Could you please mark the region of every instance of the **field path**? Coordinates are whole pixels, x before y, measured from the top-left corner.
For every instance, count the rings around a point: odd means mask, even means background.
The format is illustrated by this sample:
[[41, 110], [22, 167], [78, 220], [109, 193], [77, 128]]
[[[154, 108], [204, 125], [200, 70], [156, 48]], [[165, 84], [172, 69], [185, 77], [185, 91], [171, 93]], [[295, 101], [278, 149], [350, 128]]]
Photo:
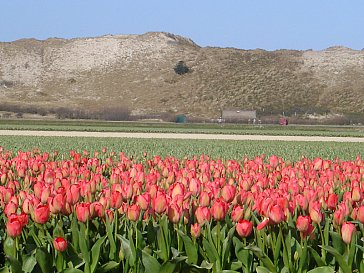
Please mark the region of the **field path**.
[[190, 139], [213, 140], [260, 140], [283, 141], [301, 141], [346, 142], [364, 142], [364, 138], [356, 137], [332, 137], [310, 136], [281, 136], [259, 135], [237, 135], [215, 134], [194, 134], [172, 133], [144, 133], [122, 132], [101, 132], [67, 131], [39, 131], [17, 130], [0, 130], [0, 136], [48, 136], [55, 137], [53, 136], [62, 137], [86, 137], [117, 138], [142, 138], [146, 139], [150, 138], [163, 139]]

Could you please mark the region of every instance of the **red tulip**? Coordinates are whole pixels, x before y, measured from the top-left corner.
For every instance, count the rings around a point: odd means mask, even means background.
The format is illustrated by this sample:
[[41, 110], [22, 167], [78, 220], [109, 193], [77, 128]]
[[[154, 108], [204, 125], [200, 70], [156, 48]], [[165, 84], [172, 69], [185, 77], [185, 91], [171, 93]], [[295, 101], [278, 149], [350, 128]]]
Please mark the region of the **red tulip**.
[[217, 221], [221, 221], [225, 218], [227, 210], [227, 205], [222, 199], [218, 198], [217, 198], [212, 206], [211, 210], [211, 214], [213, 218]]
[[49, 202], [49, 206], [50, 210], [53, 214], [57, 214], [62, 212], [65, 204], [65, 198], [63, 194], [56, 194], [55, 196], [50, 198], [48, 204]]
[[171, 223], [178, 223], [180, 221], [182, 214], [182, 210], [175, 204], [170, 204], [168, 207], [168, 218]]
[[253, 223], [247, 220], [243, 219], [236, 224], [236, 230], [239, 236], [243, 238], [245, 238], [249, 236], [252, 232], [253, 228]]
[[32, 216], [35, 223], [41, 224], [45, 224], [48, 220], [50, 215], [50, 211], [48, 205], [40, 203], [35, 207], [35, 208]]
[[90, 214], [90, 204], [88, 203], [80, 203], [76, 205], [76, 213], [77, 219], [81, 222], [87, 222], [87, 220], [89, 220], [91, 215]]
[[105, 209], [103, 205], [99, 202], [94, 202], [90, 204], [90, 215], [91, 213], [92, 217], [96, 217], [103, 218], [105, 215]]
[[356, 219], [362, 223], [364, 223], [364, 206], [361, 206], [358, 208], [357, 215]]
[[309, 216], [305, 216], [299, 215], [296, 222], [296, 227], [299, 231], [304, 233], [308, 231], [309, 227], [311, 224], [311, 218]]
[[313, 203], [312, 206], [310, 204], [309, 213], [312, 221], [318, 224], [320, 224], [322, 220], [323, 216], [320, 209], [320, 205], [317, 203]]
[[200, 206], [205, 207], [211, 206], [210, 205], [210, 203], [211, 199], [209, 193], [205, 191], [204, 191], [200, 193], [199, 202]]
[[140, 212], [140, 208], [137, 204], [134, 204], [130, 205], [127, 209], [127, 217], [130, 221], [134, 221], [134, 222], [139, 220]]
[[198, 207], [195, 212], [195, 216], [197, 223], [201, 225], [207, 222], [210, 222], [211, 218], [211, 214], [209, 209], [206, 207]]
[[352, 193], [351, 195], [352, 201], [356, 202], [361, 200], [361, 191], [359, 187], [355, 187], [352, 189]]
[[221, 196], [224, 200], [225, 202], [229, 203], [235, 198], [236, 188], [234, 186], [230, 185], [226, 185], [222, 188], [221, 192]]
[[119, 209], [122, 205], [123, 201], [121, 192], [117, 191], [113, 191], [111, 194], [111, 201], [110, 205], [112, 208]]
[[260, 230], [267, 226], [269, 223], [269, 218], [265, 218], [262, 222], [257, 225], [257, 230]]
[[143, 210], [147, 210], [149, 208], [150, 202], [150, 194], [148, 193], [143, 193], [145, 194], [138, 195], [136, 198], [136, 202], [140, 207]]
[[283, 209], [278, 205], [274, 205], [269, 211], [269, 219], [275, 223], [276, 224], [278, 224], [285, 220], [285, 217]]
[[198, 238], [201, 234], [201, 226], [197, 223], [193, 224], [191, 226], [191, 236], [195, 238]]
[[159, 191], [156, 193], [156, 197], [152, 199], [152, 207], [156, 213], [160, 214], [165, 212], [167, 208], [167, 200], [166, 196], [164, 192]]
[[53, 245], [55, 249], [56, 250], [60, 252], [64, 252], [67, 248], [68, 244], [66, 240], [62, 237], [58, 237], [54, 239], [53, 244]]
[[14, 216], [9, 218], [6, 224], [6, 231], [8, 235], [9, 236], [13, 238], [20, 236], [22, 231], [22, 224], [19, 220], [17, 216], [14, 213]]
[[353, 234], [356, 230], [356, 228], [354, 224], [350, 222], [344, 222], [341, 229], [341, 233], [343, 241], [347, 244], [350, 244]]
[[331, 194], [330, 194], [327, 201], [327, 205], [328, 209], [332, 210], [336, 209], [336, 207], [338, 203], [338, 195], [333, 193]]
[[231, 213], [231, 218], [233, 222], [239, 222], [244, 216], [244, 211], [243, 207], [242, 207], [239, 205], [235, 205]]

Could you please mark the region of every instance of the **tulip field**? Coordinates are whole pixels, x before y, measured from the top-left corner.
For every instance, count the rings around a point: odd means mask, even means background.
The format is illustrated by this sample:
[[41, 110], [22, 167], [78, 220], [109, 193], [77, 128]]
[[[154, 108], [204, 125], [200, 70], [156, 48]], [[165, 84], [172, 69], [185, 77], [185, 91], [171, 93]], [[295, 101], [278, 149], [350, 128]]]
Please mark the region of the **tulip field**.
[[316, 143], [211, 141], [94, 139], [19, 137], [10, 138], [0, 137], [0, 267], [0, 272], [63, 272], [67, 273], [124, 272], [219, 272], [224, 273], [245, 272], [289, 272], [293, 273], [364, 272], [364, 174], [363, 143]]

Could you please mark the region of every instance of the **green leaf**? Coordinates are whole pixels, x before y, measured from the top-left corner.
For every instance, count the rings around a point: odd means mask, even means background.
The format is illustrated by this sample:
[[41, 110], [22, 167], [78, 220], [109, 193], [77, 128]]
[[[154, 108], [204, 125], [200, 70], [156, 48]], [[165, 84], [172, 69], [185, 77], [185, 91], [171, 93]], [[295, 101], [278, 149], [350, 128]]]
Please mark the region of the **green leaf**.
[[146, 270], [149, 272], [157, 273], [160, 272], [161, 266], [156, 258], [155, 258], [147, 253], [146, 251], [142, 250], [142, 262]]
[[[290, 270], [291, 272], [295, 271], [293, 269], [293, 264], [291, 260], [292, 258], [292, 249], [291, 251], [292, 245], [292, 236], [291, 231], [290, 229], [286, 235], [285, 234], [285, 239], [283, 243], [285, 244], [284, 247], [284, 251], [283, 256], [285, 263], [285, 264]], [[291, 217], [290, 218], [291, 220]], [[307, 249], [306, 250], [307, 252]]]
[[118, 263], [114, 261], [110, 261], [105, 264], [99, 267], [96, 272], [99, 273], [105, 273], [110, 271], [114, 269], [119, 266], [119, 263]]
[[246, 268], [250, 268], [249, 263], [249, 258], [250, 254], [248, 250], [246, 249], [244, 249], [244, 247], [241, 241], [236, 237], [234, 237], [233, 240], [233, 242], [235, 246], [235, 254], [238, 259], [242, 264]]
[[[19, 261], [13, 257], [11, 256], [9, 256], [7, 257], [10, 263], [11, 267], [11, 272], [14, 273], [22, 273], [22, 267]], [[50, 270], [49, 272], [51, 272]]]
[[32, 272], [33, 269], [37, 262], [35, 257], [33, 256], [35, 255], [25, 255], [27, 256], [23, 256], [23, 263], [22, 268], [23, 272]]
[[4, 242], [3, 247], [5, 255], [11, 257], [16, 257], [16, 249], [15, 240], [9, 236], [8, 236]]
[[170, 246], [170, 238], [168, 226], [168, 220], [165, 215], [163, 215], [160, 221], [160, 227], [157, 233], [158, 249], [159, 247], [160, 252], [158, 252], [159, 257], [165, 262], [169, 260]]
[[282, 243], [282, 229], [280, 229], [279, 232], [278, 236], [275, 243], [274, 252], [273, 252], [275, 264], [279, 263], [278, 262], [279, 257]]
[[308, 273], [334, 273], [335, 271], [335, 269], [331, 267], [327, 266], [321, 266], [323, 267], [318, 267], [307, 272]]
[[83, 259], [84, 259], [85, 263], [85, 271], [88, 272], [89, 270], [90, 258], [90, 254], [89, 249], [87, 245], [88, 238], [86, 236], [86, 230], [85, 232], [86, 227], [85, 227], [84, 223], [80, 223], [79, 240], [79, 247], [81, 251]]
[[343, 242], [341, 237], [338, 233], [331, 231], [330, 230], [330, 234], [332, 239], [332, 246], [341, 254], [343, 254], [345, 250], [345, 246], [344, 242]]
[[185, 248], [186, 253], [188, 257], [188, 262], [192, 264], [197, 264], [198, 258], [198, 244], [194, 245], [190, 237], [189, 237], [180, 230], [177, 230], [178, 233], [181, 237], [183, 241]]
[[113, 260], [115, 259], [116, 249], [116, 245], [113, 234], [113, 226], [109, 221], [109, 217], [106, 217], [106, 229], [108, 240], [110, 245], [109, 256], [109, 260]]
[[173, 273], [176, 267], [176, 263], [168, 262], [164, 263], [161, 267], [160, 272], [167, 273]]
[[53, 258], [51, 254], [49, 253], [45, 247], [41, 247], [36, 250], [36, 255], [35, 253], [36, 260], [40, 267], [42, 272], [44, 273], [48, 273], [53, 271]]
[[132, 250], [131, 245], [134, 245], [132, 241], [130, 244], [129, 240], [122, 236], [118, 234], [117, 236], [119, 240], [120, 240], [122, 244], [122, 248], [124, 249], [125, 253], [125, 257], [129, 262], [130, 265], [134, 265], [136, 260], [136, 255], [135, 248], [133, 248]]
[[208, 261], [204, 260], [203, 260], [200, 266], [196, 265], [191, 265], [194, 267], [200, 269], [205, 269], [209, 270], [212, 269], [213, 265], [213, 263], [209, 263]]
[[223, 242], [222, 255], [222, 268], [224, 268], [225, 264], [227, 261], [229, 257], [230, 253], [230, 249], [232, 241], [232, 238], [234, 234], [235, 230], [235, 226], [233, 226], [229, 231], [226, 237]]
[[240, 261], [235, 261], [231, 263], [231, 270], [237, 270], [242, 268], [242, 262]]
[[322, 246], [323, 250], [324, 249], [333, 255], [341, 268], [342, 269], [344, 273], [351, 273], [351, 269], [350, 267], [345, 260], [341, 254], [334, 248], [330, 246]]
[[240, 273], [238, 271], [230, 270], [224, 270], [220, 271], [220, 273]]
[[209, 259], [209, 262], [213, 263], [217, 261], [219, 256], [216, 250], [215, 246], [214, 246], [208, 241], [204, 238], [203, 237], [203, 241], [202, 241], [204, 249], [208, 259]]
[[[72, 243], [77, 253], [78, 251], [79, 253], [79, 232], [78, 227], [77, 220], [75, 216], [74, 214], [71, 223], [72, 242]], [[84, 237], [83, 240], [85, 239]]]
[[244, 249], [250, 250], [256, 255], [259, 260], [261, 260], [265, 267], [270, 270], [270, 271], [275, 273], [277, 272], [275, 267], [273, 263], [269, 257], [264, 253], [263, 252], [259, 247], [255, 246], [248, 246]]
[[0, 268], [0, 273], [11, 273], [8, 268], [9, 267], [4, 267]]
[[265, 267], [261, 266], [257, 266], [256, 271], [258, 273], [271, 273], [271, 271], [270, 271]]
[[[302, 245], [301, 252], [302, 252], [300, 256], [299, 257], [299, 272], [303, 272], [304, 267], [307, 267], [307, 254], [308, 250], [306, 238], [304, 242], [303, 243], [303, 247]], [[319, 259], [321, 262], [323, 261], [319, 258]]]
[[63, 269], [62, 273], [82, 273], [84, 272], [80, 270], [75, 268], [69, 268], [64, 270]]
[[325, 264], [323, 260], [322, 260], [320, 256], [317, 252], [316, 250], [309, 246], [308, 245], [308, 250], [309, 248], [310, 252], [312, 255], [316, 263], [319, 267], [321, 267], [325, 266]]
[[101, 245], [102, 245], [106, 238], [106, 236], [102, 236], [104, 237], [100, 237], [93, 246], [91, 250], [92, 257], [91, 268], [91, 273], [95, 272], [100, 256]]

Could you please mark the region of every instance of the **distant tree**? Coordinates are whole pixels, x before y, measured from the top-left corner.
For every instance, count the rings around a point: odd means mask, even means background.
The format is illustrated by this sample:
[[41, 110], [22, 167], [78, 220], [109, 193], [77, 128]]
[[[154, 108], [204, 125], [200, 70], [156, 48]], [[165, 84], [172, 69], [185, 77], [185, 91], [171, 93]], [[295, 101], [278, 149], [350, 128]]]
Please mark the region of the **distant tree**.
[[186, 73], [190, 72], [190, 69], [189, 68], [184, 61], [179, 61], [174, 68], [175, 73], [176, 73], [180, 75], [186, 74]]

